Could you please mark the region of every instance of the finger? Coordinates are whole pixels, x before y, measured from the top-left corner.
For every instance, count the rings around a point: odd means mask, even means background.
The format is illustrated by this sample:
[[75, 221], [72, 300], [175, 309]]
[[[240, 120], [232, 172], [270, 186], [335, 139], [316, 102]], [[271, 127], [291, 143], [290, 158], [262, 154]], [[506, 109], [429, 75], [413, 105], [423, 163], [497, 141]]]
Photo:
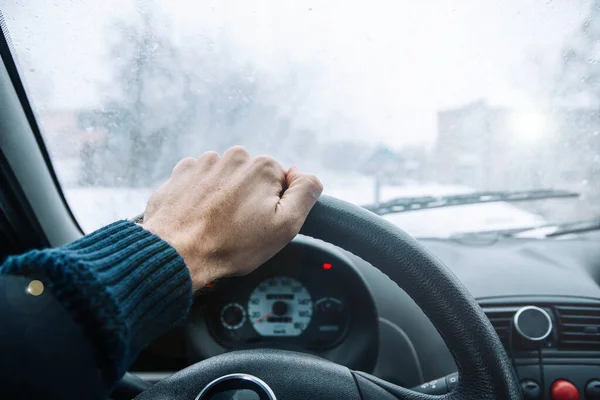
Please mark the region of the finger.
[[299, 219], [301, 224], [304, 220], [320, 196], [323, 190], [323, 186], [316, 176], [302, 173], [297, 168], [293, 167], [286, 173], [286, 188], [279, 202], [280, 210], [286, 218], [293, 219]]

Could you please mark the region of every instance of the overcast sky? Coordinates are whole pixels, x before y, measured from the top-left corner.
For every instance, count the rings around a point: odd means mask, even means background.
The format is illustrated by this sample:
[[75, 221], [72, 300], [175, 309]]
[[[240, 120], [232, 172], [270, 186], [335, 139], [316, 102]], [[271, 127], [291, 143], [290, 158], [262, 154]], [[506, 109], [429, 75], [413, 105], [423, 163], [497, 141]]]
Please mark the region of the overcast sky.
[[[435, 135], [435, 112], [441, 108], [456, 107], [481, 98], [487, 99], [490, 103], [518, 107], [543, 107], [566, 39], [577, 29], [590, 8], [587, 0], [426, 1], [422, 0], [325, 0], [311, 1], [289, 0], [236, 1], [168, 0], [159, 4], [171, 21], [170, 27], [185, 51], [194, 52], [193, 48], [186, 47], [186, 37], [205, 38], [216, 43], [224, 37], [235, 44], [234, 59], [248, 60], [276, 77], [299, 65], [309, 65], [318, 73], [312, 99], [315, 108], [332, 115], [350, 115], [375, 138], [396, 147], [409, 143], [430, 143]], [[37, 107], [70, 109], [98, 106], [102, 98], [101, 83], [111, 82], [110, 64], [107, 60], [107, 30], [116, 18], [127, 18], [135, 13], [135, 0], [0, 0], [0, 4], [22, 63]]]

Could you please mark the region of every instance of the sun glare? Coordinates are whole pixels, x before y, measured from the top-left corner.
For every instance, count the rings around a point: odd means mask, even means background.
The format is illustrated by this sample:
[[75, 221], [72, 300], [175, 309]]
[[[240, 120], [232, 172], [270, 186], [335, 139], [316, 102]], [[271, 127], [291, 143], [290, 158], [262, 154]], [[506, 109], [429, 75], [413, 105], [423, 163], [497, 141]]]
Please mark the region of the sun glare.
[[519, 112], [513, 116], [511, 123], [511, 129], [516, 139], [525, 143], [530, 143], [537, 142], [543, 138], [547, 134], [550, 127], [548, 116], [538, 112]]

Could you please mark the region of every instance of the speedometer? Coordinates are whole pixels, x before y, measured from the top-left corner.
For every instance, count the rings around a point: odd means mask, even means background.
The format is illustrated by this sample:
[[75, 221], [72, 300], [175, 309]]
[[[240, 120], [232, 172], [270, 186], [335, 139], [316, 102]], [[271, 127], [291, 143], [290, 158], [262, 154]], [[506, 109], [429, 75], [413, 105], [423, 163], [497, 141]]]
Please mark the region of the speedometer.
[[248, 313], [250, 321], [257, 332], [263, 336], [298, 336], [307, 328], [312, 316], [312, 299], [307, 289], [298, 280], [287, 277], [271, 277], [260, 283], [251, 294], [248, 305]]

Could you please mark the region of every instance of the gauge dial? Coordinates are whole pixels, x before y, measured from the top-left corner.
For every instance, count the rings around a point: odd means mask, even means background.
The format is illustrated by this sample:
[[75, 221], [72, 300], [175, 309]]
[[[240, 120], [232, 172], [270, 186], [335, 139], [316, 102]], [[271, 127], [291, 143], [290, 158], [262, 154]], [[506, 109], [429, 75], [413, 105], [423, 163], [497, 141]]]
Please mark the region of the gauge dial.
[[226, 329], [231, 330], [236, 330], [242, 327], [246, 319], [246, 314], [244, 308], [240, 304], [236, 303], [229, 303], [223, 307], [220, 315], [220, 319], [222, 324]]
[[307, 328], [312, 316], [312, 299], [307, 289], [296, 279], [285, 277], [273, 277], [267, 279], [259, 284], [252, 293], [249, 300], [248, 309], [249, 318], [256, 331], [263, 336], [299, 336]]
[[313, 326], [315, 326], [317, 332], [316, 337], [323, 341], [327, 341], [339, 336], [344, 329], [347, 323], [347, 317], [344, 305], [342, 301], [333, 297], [325, 297], [317, 300], [314, 304]]
[[335, 316], [342, 312], [344, 307], [342, 301], [336, 298], [330, 297], [325, 297], [316, 301], [314, 304], [316, 312], [317, 312], [321, 315], [329, 317]]

